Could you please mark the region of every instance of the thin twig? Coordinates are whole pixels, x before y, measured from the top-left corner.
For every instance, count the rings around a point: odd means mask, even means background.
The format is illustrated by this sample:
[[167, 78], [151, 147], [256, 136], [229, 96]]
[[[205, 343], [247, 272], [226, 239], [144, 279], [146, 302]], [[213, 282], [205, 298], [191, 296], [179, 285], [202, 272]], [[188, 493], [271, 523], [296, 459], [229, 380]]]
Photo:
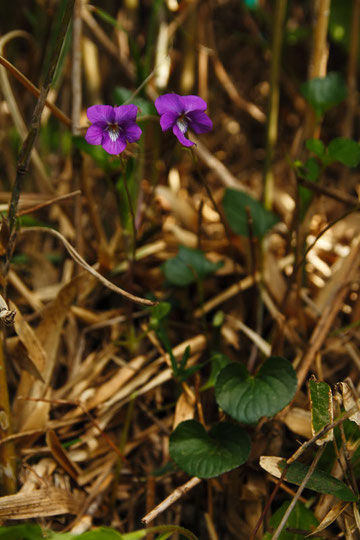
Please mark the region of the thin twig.
[[357, 205], [359, 201], [356, 197], [350, 195], [338, 189], [331, 188], [311, 182], [301, 178], [297, 178], [298, 183], [311, 190], [322, 195], [324, 195], [337, 201], [344, 204], [353, 206]]
[[202, 481], [200, 478], [194, 477], [182, 485], [177, 488], [165, 499], [150, 512], [141, 519], [141, 520], [145, 525], [152, 521], [160, 514], [163, 512], [170, 506], [178, 500]]
[[[6, 68], [27, 90], [37, 98], [40, 96], [40, 90], [24, 75], [11, 63], [7, 59], [0, 55], [0, 64]], [[70, 118], [66, 115], [53, 103], [46, 99], [45, 104], [51, 111], [54, 115], [57, 118], [66, 126], [70, 128], [71, 126], [71, 122]]]
[[54, 204], [57, 204], [81, 194], [80, 190], [72, 192], [71, 192], [51, 199], [43, 203], [30, 207], [27, 208], [18, 212], [17, 215], [19, 217], [35, 212], [46, 207], [50, 206]]
[[316, 466], [322, 455], [326, 446], [327, 445], [323, 445], [318, 451], [313, 461], [300, 485], [297, 491], [295, 496], [292, 500], [279, 524], [272, 537], [272, 540], [277, 540], [285, 526], [288, 519], [291, 513], [305, 488], [307, 483], [315, 470]]
[[49, 233], [61, 240], [61, 241], [74, 261], [78, 263], [83, 268], [88, 272], [95, 277], [105, 286], [111, 290], [137, 303], [150, 306], [156, 305], [157, 303], [134, 295], [124, 290], [108, 280], [87, 263], [68, 241], [66, 240], [64, 236], [54, 229], [42, 227], [29, 227], [27, 228], [21, 229], [21, 234], [24, 234], [34, 232], [44, 232]]

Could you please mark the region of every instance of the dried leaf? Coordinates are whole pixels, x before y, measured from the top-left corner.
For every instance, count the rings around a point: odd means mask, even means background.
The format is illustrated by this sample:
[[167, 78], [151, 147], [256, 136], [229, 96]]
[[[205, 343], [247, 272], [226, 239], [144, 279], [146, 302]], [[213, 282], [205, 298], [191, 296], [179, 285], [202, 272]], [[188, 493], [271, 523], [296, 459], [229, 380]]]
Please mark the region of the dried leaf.
[[0, 498], [0, 519], [27, 519], [65, 514], [79, 514], [83, 500], [81, 493], [73, 494], [62, 489], [54, 488], [38, 489], [30, 493], [18, 493], [14, 495], [6, 496]]
[[62, 447], [59, 439], [56, 434], [54, 430], [49, 430], [46, 435], [46, 441], [51, 451], [54, 458], [72, 478], [76, 481], [78, 481], [78, 478], [81, 473], [80, 469], [70, 459], [65, 451]]
[[311, 413], [307, 410], [296, 407], [291, 407], [286, 414], [284, 421], [286, 425], [292, 432], [307, 438], [310, 439], [312, 435], [311, 426]]
[[347, 507], [351, 503], [347, 502], [341, 501], [334, 505], [316, 528], [307, 536], [311, 537], [327, 528], [329, 526], [338, 518]]
[[[348, 411], [354, 407], [356, 403], [353, 396], [348, 384], [346, 382], [342, 382], [339, 384], [342, 394], [345, 411]], [[354, 422], [358, 425], [360, 425], [360, 411], [349, 417], [349, 421], [350, 420]]]
[[180, 396], [176, 404], [174, 419], [173, 430], [177, 427], [178, 424], [184, 421], [189, 420], [194, 418], [195, 412], [195, 402], [191, 401], [187, 393], [183, 392]]
[[[47, 355], [34, 331], [22, 316], [21, 312], [14, 303], [15, 302], [9, 301], [11, 308], [17, 312], [14, 323], [14, 327], [20, 341], [24, 347], [31, 362], [32, 362], [33, 366], [37, 373], [41, 373], [44, 369], [47, 363]], [[43, 380], [42, 374], [40, 379]]]

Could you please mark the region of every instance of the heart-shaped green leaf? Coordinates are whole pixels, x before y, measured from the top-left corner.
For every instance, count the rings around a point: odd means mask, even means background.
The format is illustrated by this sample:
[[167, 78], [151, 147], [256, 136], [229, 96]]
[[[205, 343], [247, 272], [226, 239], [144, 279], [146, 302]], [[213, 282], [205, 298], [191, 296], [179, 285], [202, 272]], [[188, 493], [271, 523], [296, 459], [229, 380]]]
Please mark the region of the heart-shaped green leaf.
[[329, 161], [338, 161], [343, 164], [349, 167], [355, 167], [359, 164], [360, 160], [360, 145], [354, 140], [340, 137], [334, 139], [329, 143], [328, 150], [328, 157]]
[[252, 424], [264, 416], [272, 416], [289, 403], [295, 394], [297, 387], [297, 379], [296, 374], [290, 362], [284, 358], [274, 356], [267, 359], [255, 376], [251, 376], [244, 365], [237, 363], [228, 364], [220, 373], [215, 384], [216, 399], [221, 408], [238, 421]]
[[[311, 532], [318, 525], [318, 521], [311, 510], [306, 507], [303, 503], [298, 502], [293, 509], [282, 532], [280, 533], [279, 540], [304, 540], [304, 534], [296, 534], [288, 532], [287, 529], [301, 530], [302, 533], [307, 532]], [[289, 506], [290, 502], [286, 501], [272, 516], [269, 522], [270, 527], [274, 529], [279, 525], [283, 517]], [[273, 533], [268, 532], [263, 536], [262, 540], [271, 540]], [[311, 537], [311, 540], [321, 540], [320, 537]]]
[[202, 478], [209, 478], [214, 477], [231, 470], [243, 464], [247, 459], [250, 452], [250, 439], [246, 431], [235, 425], [229, 423], [223, 422], [217, 424], [207, 433], [202, 425], [198, 422], [194, 420], [189, 420], [179, 424], [170, 437], [170, 444], [169, 448], [171, 458], [175, 461], [178, 466], [190, 475]]
[[163, 267], [166, 279], [171, 283], [177, 286], [186, 286], [198, 280], [202, 280], [208, 275], [215, 272], [224, 264], [221, 260], [215, 263], [207, 259], [202, 251], [184, 246], [180, 246], [178, 254], [173, 258], [166, 261]]
[[323, 142], [321, 140], [317, 139], [308, 139], [305, 144], [306, 148], [317, 155], [317, 156], [321, 158], [324, 156], [325, 152], [325, 146]]
[[324, 115], [326, 111], [344, 100], [347, 95], [347, 89], [345, 81], [342, 75], [336, 72], [330, 72], [324, 77], [318, 78], [314, 78], [306, 82], [301, 85], [301, 92], [305, 99], [311, 104], [315, 111], [318, 118]]
[[132, 103], [138, 107], [138, 119], [145, 115], [152, 115], [156, 114], [156, 110], [153, 103], [143, 98], [137, 96], [133, 97], [133, 92], [128, 89], [124, 87], [116, 87], [113, 91], [114, 102], [118, 105], [125, 103]]
[[245, 236], [249, 236], [249, 219], [248, 212], [250, 212], [252, 220], [252, 226], [253, 234], [257, 237], [262, 238], [265, 234], [273, 225], [279, 221], [276, 215], [264, 208], [262, 204], [254, 198], [244, 192], [234, 189], [226, 189], [224, 197], [222, 202], [226, 218], [230, 227], [234, 233]]

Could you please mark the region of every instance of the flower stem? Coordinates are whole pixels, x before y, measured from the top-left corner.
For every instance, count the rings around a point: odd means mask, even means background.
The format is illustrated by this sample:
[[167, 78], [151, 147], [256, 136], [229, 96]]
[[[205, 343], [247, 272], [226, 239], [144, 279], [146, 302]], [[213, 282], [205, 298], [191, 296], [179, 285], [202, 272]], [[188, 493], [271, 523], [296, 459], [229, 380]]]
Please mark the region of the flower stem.
[[136, 237], [137, 233], [136, 226], [136, 220], [129, 189], [126, 174], [126, 165], [123, 161], [123, 177], [125, 190], [129, 209], [131, 217], [132, 229], [133, 233], [132, 246], [132, 262], [136, 261], [135, 260], [136, 246]]

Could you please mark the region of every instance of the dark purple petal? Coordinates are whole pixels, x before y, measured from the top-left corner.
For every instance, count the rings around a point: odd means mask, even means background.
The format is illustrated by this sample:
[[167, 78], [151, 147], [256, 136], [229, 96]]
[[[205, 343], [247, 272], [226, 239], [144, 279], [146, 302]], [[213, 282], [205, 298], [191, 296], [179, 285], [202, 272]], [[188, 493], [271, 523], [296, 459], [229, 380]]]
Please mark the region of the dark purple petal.
[[179, 116], [178, 113], [174, 112], [166, 112], [161, 115], [160, 120], [160, 125], [162, 129], [162, 131], [166, 131], [173, 127], [176, 123], [177, 120]]
[[106, 132], [103, 139], [102, 146], [109, 154], [118, 155], [126, 148], [126, 142], [125, 138], [123, 134], [119, 134], [118, 139], [117, 137], [116, 141], [112, 141], [107, 132]]
[[170, 112], [175, 113], [178, 115], [184, 113], [180, 95], [174, 94], [165, 94], [158, 97], [155, 101], [155, 106], [159, 115], [163, 115], [165, 113]]
[[173, 127], [173, 132], [181, 144], [187, 147], [190, 147], [194, 145], [195, 143], [186, 138], [184, 134], [179, 128], [176, 124]]
[[121, 126], [125, 124], [131, 123], [135, 123], [138, 110], [137, 106], [132, 104], [127, 105], [123, 105], [114, 108], [114, 113], [115, 117], [114, 121]]
[[94, 124], [89, 127], [85, 136], [86, 141], [90, 144], [95, 145], [100, 145], [102, 142], [104, 133], [105, 133], [104, 129], [99, 125], [98, 124]]
[[182, 104], [183, 112], [187, 113], [195, 110], [204, 111], [207, 109], [207, 105], [205, 101], [201, 98], [198, 96], [193, 95], [190, 95], [186, 96], [180, 96], [181, 104]]
[[213, 126], [211, 119], [207, 115], [207, 114], [201, 111], [195, 110], [197, 111], [192, 111], [187, 114], [187, 118], [189, 119], [190, 127], [194, 132], [198, 134], [207, 132], [211, 130]]
[[109, 105], [95, 105], [87, 108], [87, 115], [90, 122], [95, 123], [113, 123], [115, 117], [114, 112], [114, 108]]
[[123, 127], [123, 133], [122, 133], [126, 140], [131, 143], [136, 141], [140, 139], [142, 132], [141, 128], [137, 125], [137, 124], [133, 123], [132, 124], [128, 124], [124, 126]]

